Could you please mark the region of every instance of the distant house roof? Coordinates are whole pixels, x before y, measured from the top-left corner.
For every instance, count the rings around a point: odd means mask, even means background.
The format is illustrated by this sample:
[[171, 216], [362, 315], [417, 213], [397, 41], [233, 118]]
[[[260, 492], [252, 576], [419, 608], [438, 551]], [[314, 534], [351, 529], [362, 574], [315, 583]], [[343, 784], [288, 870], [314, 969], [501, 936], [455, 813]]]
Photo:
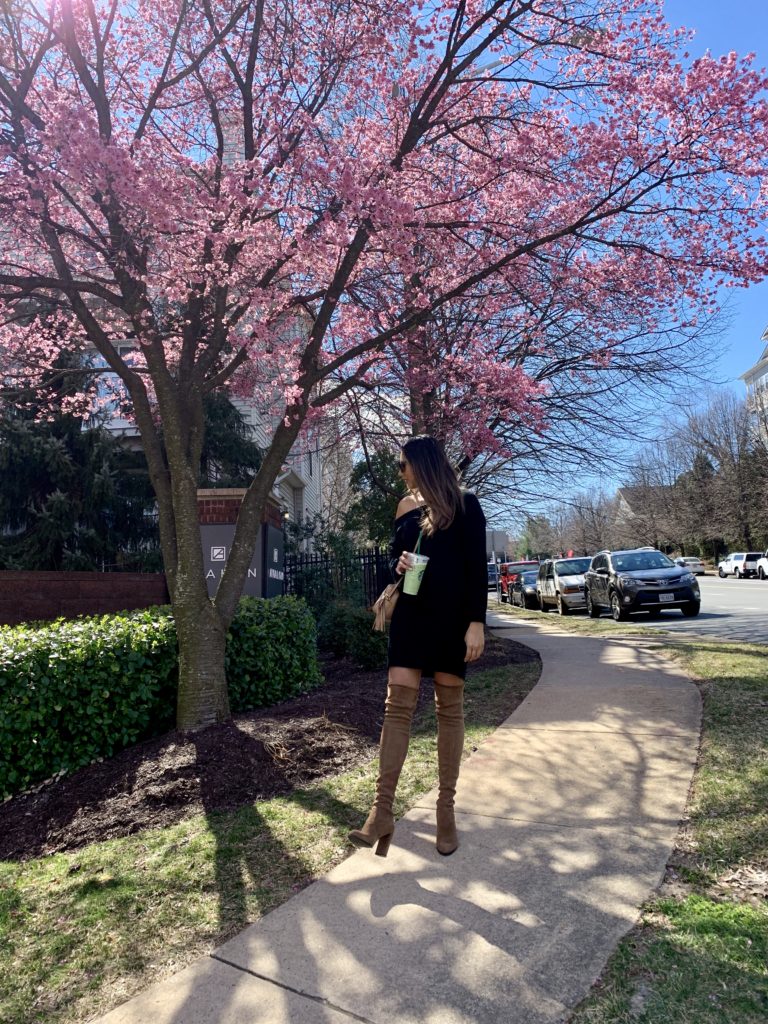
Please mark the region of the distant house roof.
[[[756, 364], [755, 364], [741, 375], [740, 379], [744, 381], [748, 385], [761, 378], [768, 375], [768, 346], [767, 344]], [[768, 328], [767, 326], [761, 337], [761, 341], [768, 341]]]
[[649, 499], [656, 499], [663, 498], [670, 488], [664, 485], [649, 485], [645, 486], [628, 486], [617, 489], [617, 496], [622, 512], [632, 515], [641, 514]]

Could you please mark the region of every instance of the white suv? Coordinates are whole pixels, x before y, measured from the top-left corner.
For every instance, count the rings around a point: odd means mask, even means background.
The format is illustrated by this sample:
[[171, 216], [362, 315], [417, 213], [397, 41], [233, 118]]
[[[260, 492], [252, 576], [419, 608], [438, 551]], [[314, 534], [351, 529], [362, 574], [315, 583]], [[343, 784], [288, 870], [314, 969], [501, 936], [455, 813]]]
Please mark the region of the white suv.
[[758, 561], [761, 557], [761, 552], [742, 552], [729, 554], [718, 566], [718, 575], [722, 578], [732, 574], [738, 579], [757, 575], [758, 571]]
[[768, 576], [768, 551], [766, 551], [758, 561], [757, 564], [757, 575], [760, 580], [765, 580]]

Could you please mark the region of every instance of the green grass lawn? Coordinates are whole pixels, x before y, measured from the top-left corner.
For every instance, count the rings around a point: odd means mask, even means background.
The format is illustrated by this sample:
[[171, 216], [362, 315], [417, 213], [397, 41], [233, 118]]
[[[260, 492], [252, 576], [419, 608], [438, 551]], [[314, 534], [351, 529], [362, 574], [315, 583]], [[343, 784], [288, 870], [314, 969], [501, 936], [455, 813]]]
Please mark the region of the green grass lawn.
[[[651, 636], [665, 654], [678, 660], [699, 683], [703, 697], [703, 725], [700, 757], [686, 814], [665, 882], [658, 893], [644, 905], [638, 926], [622, 941], [594, 990], [570, 1018], [570, 1024], [763, 1024], [768, 1018], [768, 646], [723, 642], [689, 636], [683, 638], [606, 619], [546, 616], [547, 625], [586, 635]], [[542, 621], [541, 613], [510, 610], [506, 614]]]
[[[109, 1010], [152, 982], [169, 975], [214, 948], [328, 870], [351, 852], [344, 835], [364, 818], [373, 796], [376, 761], [283, 798], [256, 803], [233, 812], [194, 817], [175, 825], [93, 845], [75, 851], [20, 863], [0, 861], [0, 1019], [5, 1024], [72, 1024]], [[468, 677], [466, 692], [466, 754], [507, 716], [512, 691], [525, 695], [539, 678], [537, 664], [493, 668]], [[399, 816], [436, 782], [434, 711], [430, 710], [417, 723], [394, 809]]]
[[[280, 903], [348, 855], [345, 832], [360, 821], [372, 798], [375, 763], [283, 798], [262, 802], [230, 813], [192, 818], [175, 826], [20, 864], [0, 862], [0, 1020], [9, 1024], [73, 1024], [107, 1010], [155, 980], [174, 973]], [[761, 1024], [768, 1018], [768, 647], [677, 637], [625, 623], [549, 615], [547, 626], [590, 635], [639, 635], [676, 659], [699, 681], [705, 701], [701, 756], [685, 819], [664, 886], [645, 906], [637, 927], [622, 941], [597, 986], [571, 1017], [571, 1024]], [[467, 688], [467, 751], [481, 741], [502, 718], [505, 696], [512, 687], [526, 693], [536, 680], [531, 666], [512, 666], [471, 676]], [[398, 815], [435, 783], [434, 718], [430, 711], [417, 728], [398, 794]], [[541, 613], [507, 612], [542, 622]]]

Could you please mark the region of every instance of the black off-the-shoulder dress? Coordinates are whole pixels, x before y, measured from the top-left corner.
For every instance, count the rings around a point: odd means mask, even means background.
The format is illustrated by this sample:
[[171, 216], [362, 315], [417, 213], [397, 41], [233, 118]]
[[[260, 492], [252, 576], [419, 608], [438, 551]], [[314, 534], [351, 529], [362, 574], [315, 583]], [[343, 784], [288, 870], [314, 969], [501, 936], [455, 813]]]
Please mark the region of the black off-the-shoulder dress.
[[[388, 666], [419, 669], [426, 677], [442, 671], [464, 678], [466, 671], [464, 638], [470, 622], [485, 622], [487, 602], [487, 583], [485, 518], [476, 496], [468, 491], [464, 496], [464, 512], [459, 514], [448, 528], [422, 538], [420, 552], [429, 557], [418, 594], [414, 596], [402, 593], [395, 606], [390, 627], [388, 654]], [[390, 547], [391, 566], [393, 571], [402, 550], [413, 551], [417, 541], [422, 510], [417, 508], [397, 517]]]

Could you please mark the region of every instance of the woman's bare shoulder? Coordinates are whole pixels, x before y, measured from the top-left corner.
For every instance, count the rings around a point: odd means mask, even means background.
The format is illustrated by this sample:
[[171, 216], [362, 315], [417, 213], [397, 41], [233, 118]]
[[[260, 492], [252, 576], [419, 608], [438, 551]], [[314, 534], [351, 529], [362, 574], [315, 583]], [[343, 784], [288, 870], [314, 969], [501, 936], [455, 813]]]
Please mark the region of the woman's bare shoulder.
[[399, 501], [396, 512], [396, 518], [399, 518], [403, 515], [413, 510], [421, 507], [420, 502], [415, 499], [412, 495], [407, 495]]

